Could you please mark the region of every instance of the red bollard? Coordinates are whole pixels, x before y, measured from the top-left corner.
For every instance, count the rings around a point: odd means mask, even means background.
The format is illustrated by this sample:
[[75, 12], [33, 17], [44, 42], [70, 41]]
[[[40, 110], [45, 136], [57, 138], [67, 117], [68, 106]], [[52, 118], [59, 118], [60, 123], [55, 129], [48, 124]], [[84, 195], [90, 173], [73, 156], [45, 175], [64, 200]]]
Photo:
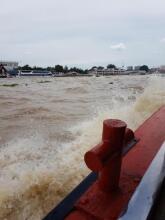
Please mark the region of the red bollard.
[[130, 141], [135, 140], [137, 141], [137, 139], [135, 139], [134, 133], [131, 129], [127, 128], [126, 129], [124, 139], [124, 145], [128, 144]]
[[121, 166], [122, 158], [122, 153], [124, 138], [126, 127], [126, 123], [120, 120], [114, 119], [108, 119], [103, 122], [102, 142], [92, 149], [85, 154], [84, 158], [87, 165], [89, 169], [93, 170], [91, 171], [99, 172], [99, 181], [98, 179], [100, 189], [104, 191], [111, 191], [117, 189], [118, 187], [120, 175]]

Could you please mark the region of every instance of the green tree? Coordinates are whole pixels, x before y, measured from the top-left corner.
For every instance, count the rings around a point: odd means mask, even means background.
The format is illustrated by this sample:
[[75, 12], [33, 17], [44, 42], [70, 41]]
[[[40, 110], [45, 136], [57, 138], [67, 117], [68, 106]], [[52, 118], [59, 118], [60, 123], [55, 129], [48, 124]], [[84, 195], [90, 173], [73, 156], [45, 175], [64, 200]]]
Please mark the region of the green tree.
[[31, 69], [39, 71], [41, 70], [42, 72], [44, 69], [45, 68], [35, 66]]
[[101, 70], [105, 69], [103, 68], [105, 67], [100, 66], [96, 69]]
[[54, 69], [54, 67], [49, 67], [49, 66], [45, 69], [48, 71], [54, 72], [55, 67]]
[[116, 66], [113, 64], [108, 64], [107, 67], [109, 69], [116, 69]]
[[63, 66], [61, 65], [56, 65], [55, 68], [55, 72], [64, 72]]
[[66, 65], [63, 70], [64, 70], [64, 73], [68, 73], [68, 67]]
[[139, 70], [145, 71], [148, 72], [149, 70], [148, 66], [146, 65], [142, 65]]
[[84, 72], [85, 71], [81, 69], [76, 67], [72, 67], [72, 69], [71, 67], [69, 71], [75, 72], [83, 74]]
[[94, 66], [90, 69], [92, 70], [97, 69], [97, 66]]
[[32, 69], [29, 65], [25, 65], [20, 68], [23, 70], [32, 70]]

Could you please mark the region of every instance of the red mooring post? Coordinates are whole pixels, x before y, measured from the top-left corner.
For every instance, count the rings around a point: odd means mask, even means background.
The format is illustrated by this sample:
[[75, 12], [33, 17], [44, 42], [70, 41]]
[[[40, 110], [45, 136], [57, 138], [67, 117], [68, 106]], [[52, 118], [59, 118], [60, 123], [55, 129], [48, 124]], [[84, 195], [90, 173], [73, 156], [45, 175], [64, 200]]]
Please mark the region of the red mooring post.
[[121, 168], [122, 158], [122, 152], [124, 140], [124, 138], [126, 130], [126, 123], [120, 120], [114, 119], [108, 119], [103, 122], [102, 142], [89, 151], [85, 154], [84, 159], [88, 168], [92, 170], [92, 171], [99, 172], [99, 177], [98, 181], [99, 185], [99, 188], [104, 191], [112, 191], [118, 189]]
[[[85, 161], [88, 167], [92, 170], [99, 173], [99, 179], [92, 183], [83, 195], [78, 199], [74, 205], [73, 211], [71, 211], [65, 219], [66, 220], [117, 220], [121, 214], [127, 209], [129, 200], [139, 185], [143, 177], [161, 146], [164, 140], [165, 134], [165, 123], [161, 123], [165, 121], [165, 106], [163, 106], [149, 118], [134, 132], [130, 129], [126, 128], [126, 124], [124, 122], [117, 120], [105, 120], [103, 126], [103, 134], [101, 143], [85, 154]], [[118, 187], [118, 183], [121, 190], [111, 190]], [[122, 163], [122, 169], [121, 166], [121, 151], [123, 156]], [[120, 175], [120, 183], [118, 182]], [[119, 172], [121, 167], [121, 173]]]

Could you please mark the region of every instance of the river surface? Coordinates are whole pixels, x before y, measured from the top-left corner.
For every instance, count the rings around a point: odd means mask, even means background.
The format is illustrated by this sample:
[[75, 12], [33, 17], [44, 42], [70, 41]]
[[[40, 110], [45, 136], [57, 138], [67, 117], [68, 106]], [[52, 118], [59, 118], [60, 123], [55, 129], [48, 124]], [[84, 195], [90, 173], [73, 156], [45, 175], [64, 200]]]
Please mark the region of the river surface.
[[147, 76], [114, 76], [62, 78], [34, 77], [0, 79], [0, 219], [13, 220], [40, 220], [69, 192], [90, 172], [86, 167], [83, 161], [83, 156], [85, 152], [96, 144], [101, 140], [102, 124], [103, 120], [109, 118], [118, 118], [124, 120], [130, 128], [135, 129], [149, 116], [156, 110], [165, 103], [165, 77], [153, 75]]

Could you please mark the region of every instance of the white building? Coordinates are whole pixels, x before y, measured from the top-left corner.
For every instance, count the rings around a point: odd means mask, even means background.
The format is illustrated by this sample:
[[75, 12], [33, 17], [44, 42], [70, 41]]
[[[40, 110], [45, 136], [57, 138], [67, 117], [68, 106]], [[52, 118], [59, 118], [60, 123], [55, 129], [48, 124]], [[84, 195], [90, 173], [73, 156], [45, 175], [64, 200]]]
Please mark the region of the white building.
[[19, 68], [18, 67], [18, 62], [6, 61], [1, 61], [0, 59], [0, 64], [2, 64], [8, 72], [9, 71]]
[[97, 69], [95, 72], [95, 73], [97, 76], [100, 75], [113, 75], [124, 74], [125, 72], [125, 70], [124, 70], [120, 68], [121, 69], [108, 68], [106, 69]]
[[133, 71], [133, 66], [128, 66], [127, 69], [127, 71]]
[[134, 69], [136, 71], [140, 70], [140, 67], [142, 66], [135, 66]]
[[160, 66], [159, 71], [161, 73], [165, 73], [165, 65], [161, 65], [163, 66]]

